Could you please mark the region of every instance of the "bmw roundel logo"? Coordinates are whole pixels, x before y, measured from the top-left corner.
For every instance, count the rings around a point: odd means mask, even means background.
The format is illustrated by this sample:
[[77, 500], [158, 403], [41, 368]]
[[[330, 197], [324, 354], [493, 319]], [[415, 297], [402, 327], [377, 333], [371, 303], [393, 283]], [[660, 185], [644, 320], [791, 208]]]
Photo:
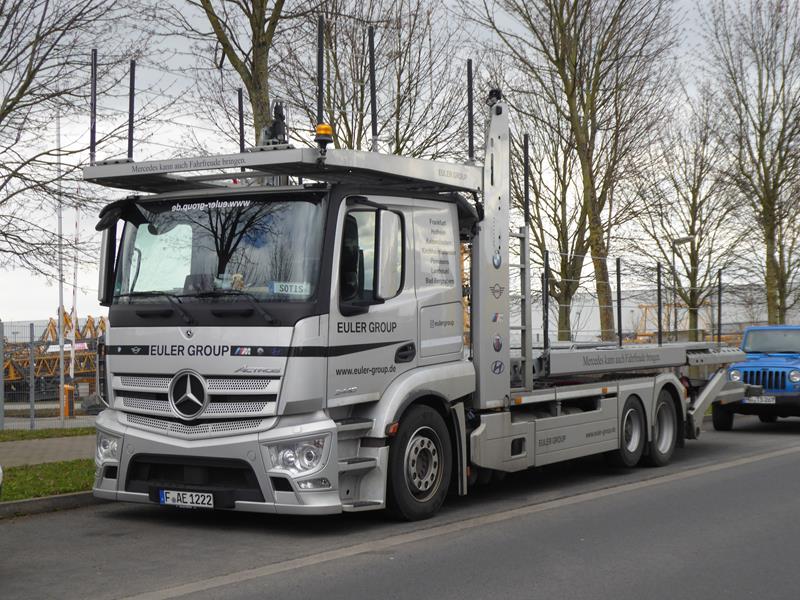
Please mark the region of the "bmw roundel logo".
[[168, 396], [171, 408], [178, 417], [187, 420], [196, 419], [206, 408], [209, 401], [204, 378], [196, 372], [189, 370], [184, 370], [175, 375], [170, 384]]

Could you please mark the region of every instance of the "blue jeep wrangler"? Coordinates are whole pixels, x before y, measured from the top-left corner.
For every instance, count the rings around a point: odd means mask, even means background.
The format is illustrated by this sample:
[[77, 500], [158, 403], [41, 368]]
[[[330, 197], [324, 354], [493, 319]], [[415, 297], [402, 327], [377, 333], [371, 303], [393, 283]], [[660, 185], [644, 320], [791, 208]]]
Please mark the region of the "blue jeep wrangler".
[[734, 413], [756, 415], [763, 423], [774, 423], [778, 417], [800, 416], [800, 326], [761, 326], [746, 328], [742, 342], [742, 350], [747, 353], [747, 361], [732, 364], [728, 369], [729, 380], [762, 387], [761, 395], [745, 397], [739, 401], [726, 404], [715, 403], [712, 407], [713, 424], [715, 429], [721, 431], [729, 431], [733, 425]]

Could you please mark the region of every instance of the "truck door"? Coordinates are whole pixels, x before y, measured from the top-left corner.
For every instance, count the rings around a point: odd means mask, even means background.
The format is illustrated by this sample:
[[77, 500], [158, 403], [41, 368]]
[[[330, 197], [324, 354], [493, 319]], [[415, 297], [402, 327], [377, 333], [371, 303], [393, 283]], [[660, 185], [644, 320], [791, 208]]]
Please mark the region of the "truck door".
[[[376, 232], [379, 210], [369, 205], [346, 201], [342, 203], [337, 226], [337, 239], [331, 295], [328, 373], [328, 407], [378, 400], [393, 379], [417, 365], [418, 353], [417, 331], [418, 323], [416, 297], [414, 287], [414, 261], [411, 202], [380, 198], [375, 200], [400, 215], [398, 231]], [[402, 258], [391, 268], [400, 270], [396, 294], [382, 301], [375, 299], [377, 267], [376, 255], [377, 237], [384, 243], [396, 244]]]

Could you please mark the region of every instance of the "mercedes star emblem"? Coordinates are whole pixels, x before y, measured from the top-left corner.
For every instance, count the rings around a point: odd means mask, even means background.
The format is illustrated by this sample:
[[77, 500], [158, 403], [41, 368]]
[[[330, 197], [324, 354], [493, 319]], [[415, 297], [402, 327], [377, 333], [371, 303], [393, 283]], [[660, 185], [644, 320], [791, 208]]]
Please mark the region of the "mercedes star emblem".
[[208, 400], [205, 383], [200, 375], [192, 371], [182, 371], [173, 377], [169, 390], [169, 401], [176, 415], [183, 419], [190, 420], [199, 416], [206, 407]]

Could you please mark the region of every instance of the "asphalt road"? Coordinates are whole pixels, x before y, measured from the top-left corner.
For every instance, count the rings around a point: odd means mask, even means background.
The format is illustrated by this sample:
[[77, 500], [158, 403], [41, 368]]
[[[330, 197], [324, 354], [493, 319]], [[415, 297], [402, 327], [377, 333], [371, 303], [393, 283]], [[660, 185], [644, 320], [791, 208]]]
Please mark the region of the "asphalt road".
[[762, 426], [755, 418], [738, 417], [733, 433], [705, 432], [700, 441], [688, 442], [666, 469], [609, 470], [599, 458], [584, 459], [509, 476], [504, 482], [477, 489], [466, 498], [450, 498], [436, 519], [414, 524], [392, 522], [379, 512], [312, 518], [171, 510], [139, 505], [109, 504], [0, 522], [0, 598], [15, 598], [323, 598], [560, 598], [658, 599], [663, 598], [798, 598], [800, 533], [800, 419]]

